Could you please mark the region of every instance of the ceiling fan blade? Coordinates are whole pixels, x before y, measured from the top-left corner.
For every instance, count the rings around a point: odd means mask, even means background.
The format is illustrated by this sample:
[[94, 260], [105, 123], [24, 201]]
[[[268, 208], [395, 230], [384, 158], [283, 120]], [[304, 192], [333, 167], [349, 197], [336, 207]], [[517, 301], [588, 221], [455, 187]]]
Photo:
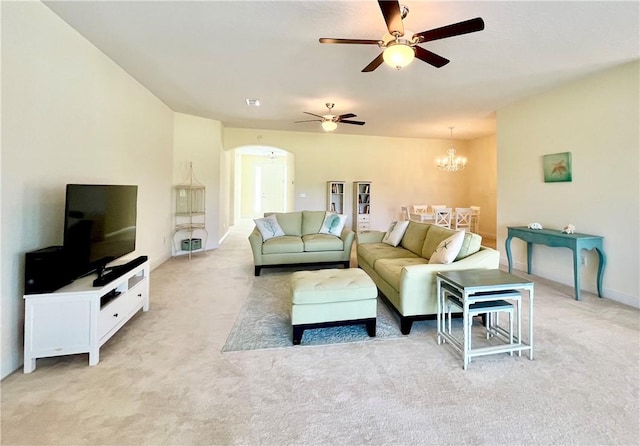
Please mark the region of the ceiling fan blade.
[[348, 124], [363, 125], [366, 123], [362, 121], [345, 120], [341, 120], [338, 122]]
[[324, 120], [319, 119], [316, 119], [312, 120], [308, 120], [294, 121], [294, 123], [312, 122], [321, 122]]
[[482, 18], [476, 18], [464, 21], [438, 28], [414, 34], [413, 38], [419, 37], [421, 42], [431, 41], [479, 31], [484, 30], [484, 22]]
[[380, 53], [373, 61], [362, 70], [360, 71], [365, 72], [370, 72], [374, 70], [383, 63], [384, 59], [383, 58], [383, 53]]
[[338, 119], [341, 120], [346, 118], [350, 118], [358, 116], [352, 113], [346, 113], [348, 114], [343, 114], [338, 116]]
[[302, 113], [317, 117], [323, 119], [324, 119], [324, 116], [315, 114], [313, 113], [308, 112], [304, 112]]
[[415, 45], [415, 54], [417, 58], [437, 68], [439, 68], [449, 63], [449, 60], [430, 51]]
[[400, 36], [404, 36], [404, 29], [402, 19], [401, 7], [398, 1], [377, 0], [388, 29], [390, 35], [395, 35], [396, 33]]
[[335, 44], [372, 44], [377, 45], [381, 42], [379, 40], [363, 39], [353, 39], [331, 38], [320, 38], [319, 41], [320, 43]]

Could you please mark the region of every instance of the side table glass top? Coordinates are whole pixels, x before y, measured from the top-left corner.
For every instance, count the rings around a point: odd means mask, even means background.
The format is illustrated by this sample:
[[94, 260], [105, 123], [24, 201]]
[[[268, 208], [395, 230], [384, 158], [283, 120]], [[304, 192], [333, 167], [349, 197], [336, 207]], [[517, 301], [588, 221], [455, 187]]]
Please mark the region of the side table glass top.
[[497, 285], [506, 288], [516, 288], [524, 286], [530, 286], [533, 282], [498, 269], [470, 269], [472, 270], [450, 271], [437, 272], [437, 276], [444, 278], [448, 282], [459, 288], [468, 290], [477, 288], [481, 289], [485, 287], [492, 287], [494, 290]]

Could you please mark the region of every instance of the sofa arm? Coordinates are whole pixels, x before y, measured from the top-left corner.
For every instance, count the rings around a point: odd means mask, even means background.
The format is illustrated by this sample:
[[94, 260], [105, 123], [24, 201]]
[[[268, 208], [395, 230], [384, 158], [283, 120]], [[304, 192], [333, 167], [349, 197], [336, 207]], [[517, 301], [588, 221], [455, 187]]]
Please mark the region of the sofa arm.
[[356, 234], [356, 239], [358, 244], [373, 243], [378, 243], [382, 242], [382, 240], [385, 234], [386, 233], [382, 231], [373, 230], [365, 232], [360, 232]]
[[251, 247], [254, 261], [254, 265], [258, 266], [262, 264], [262, 249], [263, 239], [261, 234], [257, 228], [255, 228], [248, 237]]
[[349, 253], [349, 255], [350, 255], [354, 239], [355, 239], [355, 235], [354, 231], [348, 228], [343, 228], [340, 238], [343, 242], [344, 246], [344, 251]]
[[489, 248], [481, 247], [479, 251], [465, 258], [449, 264], [427, 264], [409, 265], [402, 268], [400, 280], [401, 307], [399, 311], [404, 315], [421, 314], [435, 314], [437, 302], [436, 289], [436, 276], [438, 272], [445, 271], [476, 269], [495, 269], [499, 268], [500, 255], [499, 251]]

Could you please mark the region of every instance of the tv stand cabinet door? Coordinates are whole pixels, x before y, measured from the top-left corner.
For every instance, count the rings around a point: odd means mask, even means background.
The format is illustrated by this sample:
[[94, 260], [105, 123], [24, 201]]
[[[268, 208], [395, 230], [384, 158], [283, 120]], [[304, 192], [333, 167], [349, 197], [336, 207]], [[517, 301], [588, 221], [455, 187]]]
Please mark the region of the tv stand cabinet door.
[[81, 353], [92, 353], [92, 346], [97, 338], [96, 322], [98, 310], [95, 299], [84, 297], [57, 297], [53, 294], [43, 298], [27, 298], [25, 305], [25, 334], [24, 373], [31, 373], [35, 368], [36, 358], [49, 357]]

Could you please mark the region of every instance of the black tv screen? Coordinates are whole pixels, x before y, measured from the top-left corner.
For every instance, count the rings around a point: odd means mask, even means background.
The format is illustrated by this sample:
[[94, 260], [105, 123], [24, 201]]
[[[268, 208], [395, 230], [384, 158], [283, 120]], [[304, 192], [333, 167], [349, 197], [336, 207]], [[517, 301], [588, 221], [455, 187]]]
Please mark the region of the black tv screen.
[[137, 185], [103, 185], [67, 184], [66, 191], [64, 233], [64, 250], [75, 278], [104, 268], [108, 263], [135, 250], [136, 238], [137, 204]]

